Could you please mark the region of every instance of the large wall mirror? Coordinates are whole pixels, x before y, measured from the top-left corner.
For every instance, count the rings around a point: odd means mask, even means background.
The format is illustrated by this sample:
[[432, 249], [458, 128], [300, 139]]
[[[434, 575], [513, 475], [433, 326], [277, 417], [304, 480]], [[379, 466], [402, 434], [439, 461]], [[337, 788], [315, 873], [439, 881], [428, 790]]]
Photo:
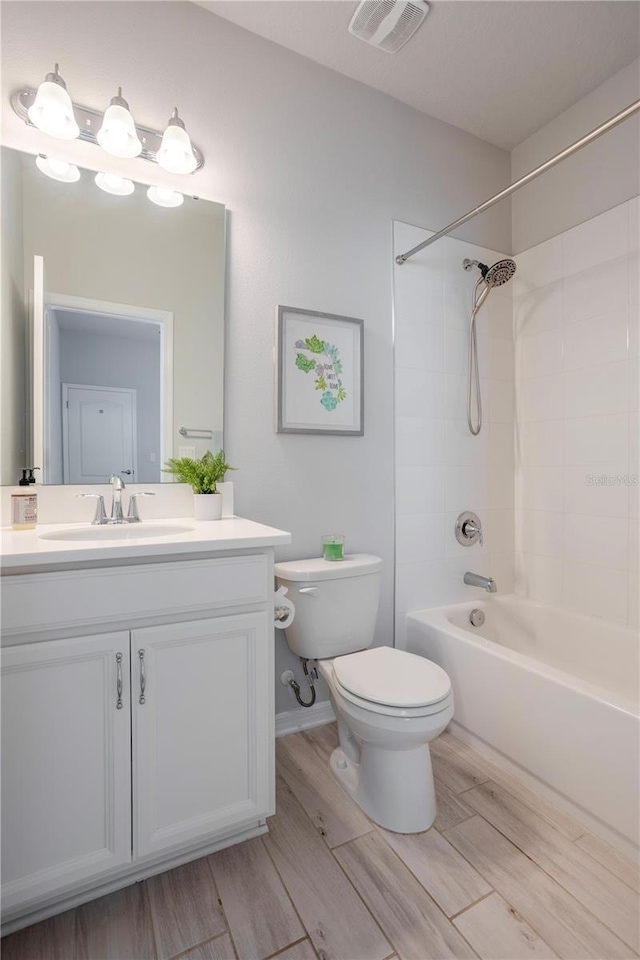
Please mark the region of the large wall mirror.
[[222, 446], [223, 406], [225, 235], [225, 207], [219, 204], [186, 196], [181, 206], [169, 208], [152, 204], [142, 183], [129, 196], [116, 196], [97, 188], [94, 172], [83, 170], [77, 183], [60, 182], [42, 174], [33, 157], [4, 147], [1, 151], [2, 176], [1, 351], [2, 394], [0, 456], [2, 485], [16, 484], [23, 467], [39, 467], [43, 483], [105, 483], [115, 473], [132, 482], [154, 483], [168, 479], [161, 469], [169, 456], [199, 455]]

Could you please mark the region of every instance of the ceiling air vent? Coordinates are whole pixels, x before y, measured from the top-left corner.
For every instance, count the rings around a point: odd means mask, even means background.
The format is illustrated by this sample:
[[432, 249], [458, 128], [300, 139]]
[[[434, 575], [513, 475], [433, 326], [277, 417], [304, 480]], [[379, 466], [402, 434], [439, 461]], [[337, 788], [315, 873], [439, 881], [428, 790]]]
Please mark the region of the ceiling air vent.
[[409, 40], [423, 21], [429, 10], [429, 4], [424, 0], [362, 0], [355, 12], [348, 29], [352, 35], [389, 53], [395, 53]]

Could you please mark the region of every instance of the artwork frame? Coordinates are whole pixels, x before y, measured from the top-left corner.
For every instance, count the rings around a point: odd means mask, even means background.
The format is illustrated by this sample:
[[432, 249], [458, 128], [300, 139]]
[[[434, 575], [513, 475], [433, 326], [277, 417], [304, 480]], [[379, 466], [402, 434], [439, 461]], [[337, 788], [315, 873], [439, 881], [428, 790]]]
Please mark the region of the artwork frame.
[[276, 318], [276, 432], [339, 436], [364, 436], [364, 320], [356, 318], [279, 305]]

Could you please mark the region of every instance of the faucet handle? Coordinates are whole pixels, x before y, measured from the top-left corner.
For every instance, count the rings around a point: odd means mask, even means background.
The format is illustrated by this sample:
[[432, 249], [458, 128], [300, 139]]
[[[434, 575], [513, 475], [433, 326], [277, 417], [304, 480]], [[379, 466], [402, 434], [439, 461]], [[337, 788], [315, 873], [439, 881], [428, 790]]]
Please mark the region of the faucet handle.
[[474, 540], [476, 537], [481, 547], [483, 544], [483, 531], [481, 525], [477, 525], [473, 520], [468, 520], [462, 524], [462, 530], [463, 534], [466, 538]]
[[103, 495], [97, 494], [78, 494], [76, 498], [83, 499], [97, 499], [95, 513], [92, 523], [94, 525], [100, 525], [107, 522], [104, 499]]
[[152, 492], [137, 492], [130, 495], [127, 517], [128, 522], [140, 522], [141, 519], [139, 515], [138, 508], [137, 499], [141, 497], [154, 497], [156, 494]]
[[455, 535], [458, 542], [463, 546], [471, 546], [477, 543], [483, 546], [483, 535], [482, 524], [479, 517], [471, 511], [465, 511], [457, 517], [455, 525]]
[[111, 475], [109, 482], [115, 490], [120, 490], [125, 489], [125, 484], [120, 475]]

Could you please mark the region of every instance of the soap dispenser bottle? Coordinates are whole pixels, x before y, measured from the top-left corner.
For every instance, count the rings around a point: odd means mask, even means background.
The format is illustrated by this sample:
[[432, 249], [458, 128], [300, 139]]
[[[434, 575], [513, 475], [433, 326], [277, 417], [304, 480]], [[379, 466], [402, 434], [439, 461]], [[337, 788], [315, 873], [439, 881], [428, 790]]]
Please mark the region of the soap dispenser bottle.
[[35, 482], [35, 478], [29, 480], [27, 473], [32, 477], [34, 468], [24, 468], [22, 472], [22, 477], [19, 482], [20, 491], [11, 494], [11, 506], [12, 526], [13, 530], [28, 530], [36, 527], [37, 519], [37, 494], [30, 489], [31, 485]]

